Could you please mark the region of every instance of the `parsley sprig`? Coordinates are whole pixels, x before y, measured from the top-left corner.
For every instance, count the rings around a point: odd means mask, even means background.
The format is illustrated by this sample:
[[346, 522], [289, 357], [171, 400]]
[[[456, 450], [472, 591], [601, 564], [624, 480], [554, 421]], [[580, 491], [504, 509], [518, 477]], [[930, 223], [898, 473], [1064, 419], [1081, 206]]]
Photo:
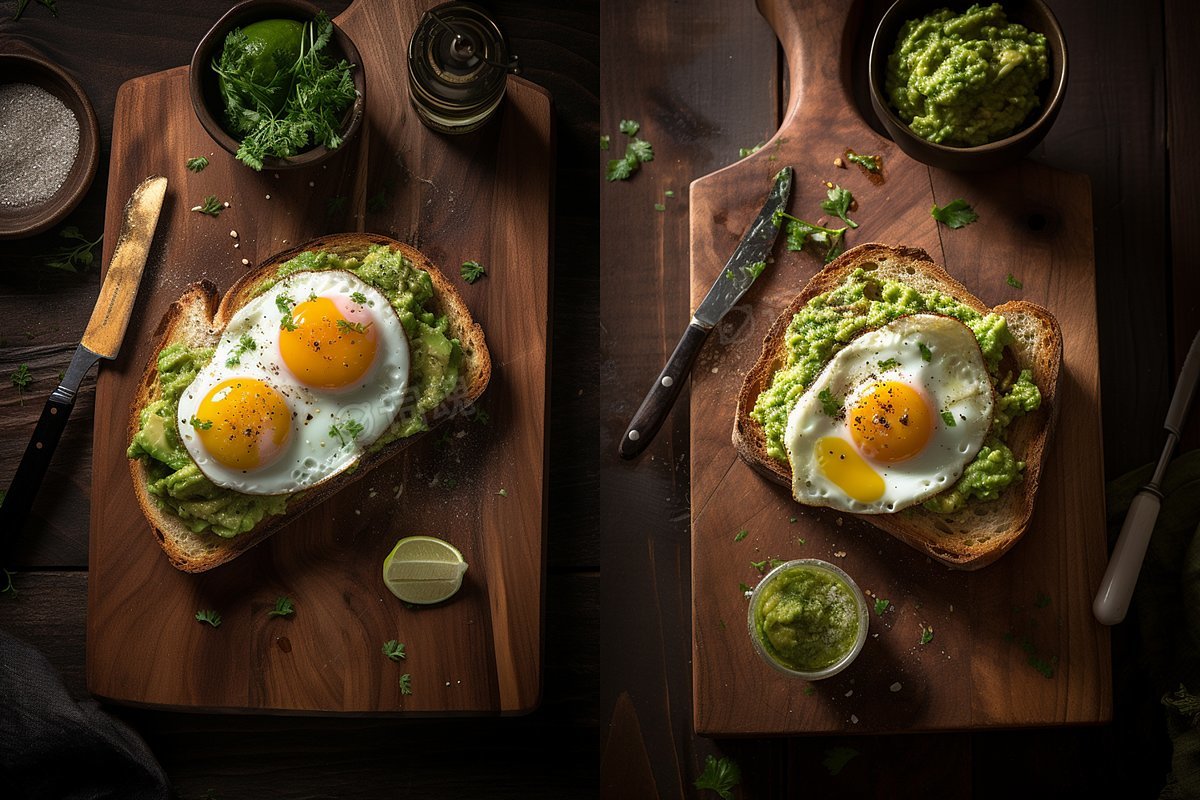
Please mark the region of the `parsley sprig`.
[[355, 441], [359, 435], [363, 432], [364, 426], [356, 420], [352, 419], [347, 419], [346, 421], [332, 425], [329, 432], [331, 438], [336, 437], [343, 447], [350, 443]]
[[215, 628], [221, 624], [221, 617], [219, 613], [214, 610], [201, 610], [196, 612], [195, 619], [200, 622], [206, 623]]
[[200, 213], [217, 218], [224, 208], [223, 204], [217, 199], [215, 195], [207, 195], [202, 204], [192, 207], [191, 211]]
[[979, 216], [964, 199], [958, 198], [943, 206], [933, 205], [930, 212], [931, 216], [936, 220], [954, 229], [959, 229], [977, 220]]
[[705, 768], [694, 784], [697, 789], [709, 789], [715, 792], [724, 800], [732, 800], [734, 787], [740, 783], [741, 777], [740, 767], [733, 760], [725, 757], [717, 758], [709, 754], [705, 761]]
[[384, 656], [393, 661], [398, 661], [406, 658], [405, 645], [395, 640], [389, 640], [382, 645], [382, 652]]
[[830, 228], [811, 223], [779, 210], [774, 213], [773, 222], [777, 228], [785, 217], [788, 221], [786, 246], [789, 251], [798, 252], [802, 251], [807, 243], [825, 247], [824, 259], [825, 263], [830, 262], [844, 250], [844, 237], [848, 227]]
[[202, 156], [187, 159], [186, 164], [186, 168], [193, 173], [198, 173], [207, 167], [210, 163], [207, 157]]
[[854, 197], [850, 191], [838, 185], [828, 187], [827, 199], [821, 203], [821, 208], [828, 213], [840, 218], [851, 228], [857, 228], [858, 224], [847, 216], [850, 209], [854, 204]]
[[17, 388], [18, 392], [23, 392], [33, 379], [29, 369], [28, 364], [22, 363], [17, 368], [10, 376], [10, 380], [13, 386]]
[[283, 596], [279, 596], [276, 601], [275, 607], [268, 612], [268, 616], [277, 616], [284, 617], [291, 616], [295, 611], [293, 602], [289, 597]]
[[627, 180], [640, 168], [641, 164], [653, 161], [654, 155], [652, 144], [636, 136], [640, 130], [640, 124], [633, 120], [621, 120], [619, 127], [620, 131], [630, 138], [624, 156], [619, 159], [612, 159], [607, 162], [605, 177], [607, 181]]
[[58, 236], [68, 241], [58, 249], [41, 258], [47, 267], [72, 272], [83, 272], [95, 261], [95, 248], [103, 241], [103, 235], [93, 241], [89, 241], [76, 226], [67, 226], [58, 231]]

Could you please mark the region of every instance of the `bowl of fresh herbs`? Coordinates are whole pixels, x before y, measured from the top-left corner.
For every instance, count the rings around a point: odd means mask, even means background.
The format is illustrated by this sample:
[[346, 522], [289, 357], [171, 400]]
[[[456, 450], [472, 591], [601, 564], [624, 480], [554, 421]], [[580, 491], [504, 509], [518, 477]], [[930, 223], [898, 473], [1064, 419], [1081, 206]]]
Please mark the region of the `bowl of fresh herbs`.
[[313, 166], [329, 159], [349, 143], [361, 127], [365, 100], [365, 78], [359, 53], [350, 38], [317, 7], [303, 0], [248, 0], [230, 9], [209, 31], [197, 46], [190, 65], [191, 101], [201, 125], [220, 146], [252, 169], [291, 169]]

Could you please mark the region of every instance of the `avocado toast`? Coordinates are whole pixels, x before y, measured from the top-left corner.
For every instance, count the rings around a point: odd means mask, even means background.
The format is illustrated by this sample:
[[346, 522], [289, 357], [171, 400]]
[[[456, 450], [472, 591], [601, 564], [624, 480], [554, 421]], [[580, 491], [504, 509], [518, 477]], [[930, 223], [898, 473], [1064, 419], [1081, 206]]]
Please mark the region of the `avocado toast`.
[[[771, 392], [778, 373], [787, 368], [793, 321], [813, 302], [825, 303], [842, 287], [857, 283], [863, 295], [855, 303], [875, 302], [881, 288], [891, 284], [895, 293], [911, 297], [919, 310], [922, 303], [957, 310], [963, 317], [1002, 319], [1007, 335], [990, 342], [997, 354], [995, 376], [1015, 378], [1025, 371], [1040, 395], [1040, 402], [1008, 419], [1001, 443], [1016, 461], [1016, 481], [994, 492], [980, 491], [981, 497], [958, 497], [953, 503], [939, 502], [911, 507], [895, 513], [863, 515], [867, 521], [955, 569], [976, 569], [993, 562], [1011, 547], [1025, 531], [1031, 518], [1046, 447], [1057, 415], [1056, 389], [1062, 361], [1062, 335], [1057, 323], [1048, 310], [1027, 301], [1012, 302], [990, 309], [942, 269], [922, 249], [866, 244], [847, 251], [815, 275], [775, 321], [764, 340], [761, 353], [747, 374], [739, 392], [732, 440], [740, 457], [771, 480], [791, 487], [791, 467], [779, 443], [778, 419], [773, 424], [759, 397]], [[781, 401], [774, 415], [785, 414], [792, 404]], [[933, 497], [945, 501], [954, 488]], [[846, 306], [846, 317], [857, 312]]]
[[[244, 275], [219, 300], [215, 285], [205, 281], [191, 285], [170, 308], [157, 329], [159, 340], [138, 387], [129, 424], [129, 455], [135, 495], [157, 539], [173, 565], [186, 572], [202, 572], [224, 563], [280, 530], [292, 519], [402, 451], [422, 432], [477, 401], [488, 384], [492, 367], [482, 331], [448, 279], [420, 251], [385, 237], [367, 234], [341, 234], [323, 237], [274, 256]], [[180, 394], [206, 360], [237, 310], [288, 274], [329, 269], [349, 270], [387, 295], [394, 306], [403, 306], [412, 359], [410, 381], [418, 396], [352, 468], [303, 490], [280, 495], [249, 495], [211, 484], [181, 447], [173, 410]], [[432, 341], [441, 358], [429, 356]]]

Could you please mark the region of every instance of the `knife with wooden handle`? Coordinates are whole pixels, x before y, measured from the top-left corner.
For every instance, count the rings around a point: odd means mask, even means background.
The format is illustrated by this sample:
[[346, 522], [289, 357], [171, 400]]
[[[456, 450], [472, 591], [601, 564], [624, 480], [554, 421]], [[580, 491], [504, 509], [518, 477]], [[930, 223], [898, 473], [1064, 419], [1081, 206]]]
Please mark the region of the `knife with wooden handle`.
[[1160, 509], [1163, 496], [1160, 485], [1180, 437], [1185, 418], [1200, 380], [1200, 332], [1191, 344], [1178, 380], [1164, 425], [1168, 433], [1167, 440], [1150, 482], [1143, 487], [1132, 501], [1093, 604], [1093, 614], [1104, 625], [1114, 625], [1122, 621], [1126, 615], [1144, 558]]
[[164, 198], [167, 182], [165, 177], [153, 176], [142, 182], [135, 190], [125, 208], [122, 229], [91, 316], [81, 341], [57, 388], [53, 391], [43, 410], [11, 484], [0, 503], [0, 563], [6, 563], [12, 547], [24, 524], [75, 402], [82, 380], [98, 360], [115, 358], [126, 330]]
[[785, 167], [775, 175], [772, 188], [760, 213], [747, 230], [739, 244], [696, 311], [671, 355], [636, 412], [622, 438], [618, 448], [621, 458], [630, 459], [641, 453], [657, 433], [677, 398], [696, 358], [710, 332], [727, 312], [734, 307], [764, 269], [781, 227], [779, 215], [787, 206], [792, 184], [793, 172], [791, 167]]

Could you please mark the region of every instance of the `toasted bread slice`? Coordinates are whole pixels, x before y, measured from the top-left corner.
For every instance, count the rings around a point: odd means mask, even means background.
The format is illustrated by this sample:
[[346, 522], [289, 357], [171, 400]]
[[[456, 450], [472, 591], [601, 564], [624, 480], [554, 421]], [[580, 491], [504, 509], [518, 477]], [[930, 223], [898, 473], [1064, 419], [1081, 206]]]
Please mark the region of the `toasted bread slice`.
[[1023, 300], [989, 308], [920, 249], [866, 243], [847, 251], [816, 274], [778, 317], [765, 337], [761, 354], [745, 377], [738, 399], [732, 440], [740, 457], [765, 476], [791, 489], [792, 477], [789, 463], [769, 456], [762, 427], [749, 416], [759, 396], [785, 361], [786, 331], [795, 314], [812, 298], [836, 288], [857, 268], [871, 271], [880, 278], [902, 282], [921, 292], [939, 290], [980, 313], [996, 312], [1004, 317], [1015, 341], [1004, 358], [1014, 358], [1018, 369], [1030, 369], [1043, 397], [1040, 408], [1013, 421], [1005, 440], [1018, 459], [1026, 462], [1023, 481], [1007, 488], [996, 501], [972, 501], [951, 515], [931, 512], [918, 505], [892, 514], [861, 515], [865, 520], [951, 567], [970, 570], [989, 565], [1015, 544], [1027, 528], [1033, 509], [1047, 445], [1057, 416], [1057, 386], [1062, 360], [1062, 335], [1056, 319], [1043, 307]]
[[[463, 352], [458, 389], [426, 418], [431, 426], [458, 410], [467, 408], [481, 396], [490, 379], [491, 362], [482, 331], [453, 285], [426, 257], [412, 247], [381, 236], [366, 234], [340, 234], [322, 237], [274, 256], [239, 279], [218, 303], [217, 288], [208, 280], [191, 285], [166, 313], [157, 330], [158, 341], [132, 402], [133, 411], [129, 425], [130, 441], [139, 428], [139, 412], [159, 395], [157, 356], [168, 345], [182, 342], [194, 347], [213, 347], [238, 309], [254, 296], [254, 287], [274, 275], [278, 266], [304, 251], [325, 251], [344, 256], [363, 255], [371, 245], [383, 244], [411, 259], [415, 266], [431, 274], [438, 314], [448, 316], [450, 337], [459, 339]], [[168, 508], [162, 508], [148, 492], [149, 470], [144, 457], [129, 460], [136, 498], [157, 539], [173, 565], [184, 572], [202, 572], [223, 564], [282, 529], [298, 516], [399, 453], [418, 438], [419, 434], [388, 443], [378, 451], [365, 453], [354, 471], [337, 475], [289, 500], [285, 514], [266, 517], [251, 530], [228, 539], [209, 532], [194, 533]]]

